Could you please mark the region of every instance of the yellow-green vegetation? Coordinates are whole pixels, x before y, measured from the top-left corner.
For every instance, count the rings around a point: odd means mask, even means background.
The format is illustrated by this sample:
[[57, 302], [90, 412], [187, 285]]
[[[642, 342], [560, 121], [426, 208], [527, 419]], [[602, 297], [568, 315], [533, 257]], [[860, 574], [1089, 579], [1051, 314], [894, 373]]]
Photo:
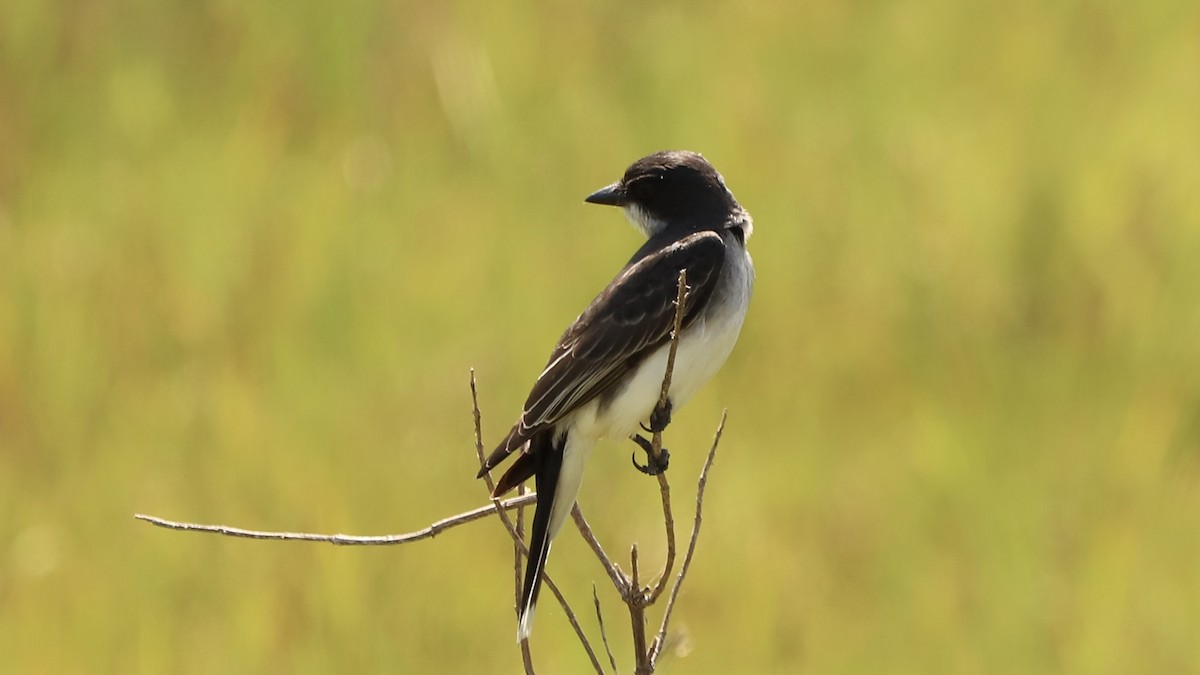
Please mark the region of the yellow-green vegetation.
[[[823, 2], [495, 3], [9, 2], [0, 3], [0, 665], [4, 673], [517, 673], [510, 545], [497, 522], [483, 521], [410, 547], [371, 549], [255, 542], [162, 531], [130, 519], [133, 512], [259, 528], [361, 533], [402, 532], [485, 502], [472, 447], [468, 368], [478, 369], [487, 442], [504, 433], [560, 331], [640, 243], [615, 210], [581, 203], [643, 153], [670, 147], [705, 152], [756, 219], [757, 290], [740, 344], [718, 379], [677, 415], [666, 436], [681, 510], [723, 406], [731, 413], [712, 478], [698, 556], [678, 609], [671, 673], [1183, 673], [1200, 671], [1200, 9], [1195, 2]], [[596, 452], [580, 501], [612, 552], [640, 541], [647, 567], [663, 555], [655, 484], [629, 466], [630, 443], [612, 443]], [[590, 582], [598, 581], [623, 672], [629, 672], [627, 619], [584, 544], [565, 533], [549, 565], [595, 635]], [[542, 673], [587, 672], [584, 657], [553, 602], [543, 602], [532, 645]]]

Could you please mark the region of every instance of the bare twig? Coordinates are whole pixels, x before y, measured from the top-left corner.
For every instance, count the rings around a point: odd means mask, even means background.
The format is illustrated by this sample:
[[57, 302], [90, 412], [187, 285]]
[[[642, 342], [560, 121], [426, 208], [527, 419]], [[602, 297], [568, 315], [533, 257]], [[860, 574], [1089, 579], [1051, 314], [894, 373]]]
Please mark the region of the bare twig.
[[523, 496], [496, 501], [489, 505], [442, 519], [420, 530], [409, 533], [373, 536], [295, 532], [261, 531], [216, 524], [205, 524], [173, 521], [145, 514], [134, 514], [134, 518], [168, 529], [211, 533], [227, 536], [262, 540], [307, 541], [323, 542], [338, 545], [400, 545], [433, 537], [448, 529], [486, 517], [499, 510], [503, 511], [527, 505], [536, 501], [536, 493], [530, 493]]
[[664, 473], [660, 473], [656, 476], [659, 484], [666, 536], [666, 557], [663, 570], [649, 595], [648, 604], [653, 604], [664, 590], [667, 578], [671, 575], [676, 555], [676, 540], [673, 514], [672, 510], [669, 484]]
[[[563, 595], [547, 573], [543, 570], [541, 576], [544, 584], [554, 594], [587, 654], [596, 672], [600, 675], [604, 675], [602, 667], [576, 616]], [[482, 467], [485, 462], [482, 440], [481, 420], [474, 369], [470, 370], [470, 385], [475, 426], [475, 442], [478, 461]], [[500, 499], [493, 502], [497, 514], [513, 539], [515, 545], [520, 547], [521, 552], [528, 560], [529, 550], [505, 510], [499, 509]], [[484, 472], [484, 479], [489, 493], [494, 490], [495, 484], [489, 472]], [[520, 641], [527, 644], [528, 640]], [[527, 650], [527, 645], [522, 650]]]
[[[669, 346], [667, 363], [661, 388], [658, 405], [659, 409], [665, 409], [669, 399], [669, 391], [672, 380], [678, 345], [682, 328], [682, 324], [687, 288], [687, 271], [685, 267], [679, 272], [677, 295]], [[661, 430], [652, 433], [653, 460], [657, 461], [661, 458], [662, 440], [662, 433]]]
[[645, 619], [646, 597], [640, 583], [639, 574], [639, 558], [637, 545], [633, 544], [630, 551], [631, 564], [630, 591], [626, 597], [626, 601], [630, 614], [635, 660], [635, 675], [647, 675], [652, 672], [652, 666], [650, 662], [646, 642]]
[[594, 605], [603, 643], [611, 666], [613, 670], [614, 675], [617, 675], [618, 669], [608, 640], [601, 609], [600, 601], [597, 592], [595, 583], [593, 583], [593, 595]]
[[708, 474], [713, 464], [718, 446], [722, 437], [727, 417], [728, 409], [724, 410], [698, 481], [694, 523], [682, 564], [671, 590], [661, 624], [651, 650], [651, 668], [656, 663], [664, 644], [672, 613], [682, 585], [694, 555], [702, 520], [703, 500], [708, 478]]
[[[666, 581], [672, 571], [676, 554], [676, 545], [674, 525], [670, 496], [670, 487], [664, 471], [656, 475], [659, 484], [666, 536], [666, 558], [663, 570], [650, 594], [647, 604], [653, 604], [658, 598], [666, 587]], [[678, 346], [680, 340], [687, 289], [687, 271], [685, 267], [680, 272], [677, 285], [677, 295], [667, 364], [660, 393], [659, 407], [664, 409], [667, 405]], [[662, 449], [662, 430], [653, 432], [651, 444], [656, 460], [660, 457]]]
[[627, 594], [629, 583], [628, 579], [616, 563], [606, 554], [587, 521], [577, 503], [573, 508], [571, 515], [581, 535], [591, 548], [608, 574], [610, 579], [620, 595], [624, 598]]

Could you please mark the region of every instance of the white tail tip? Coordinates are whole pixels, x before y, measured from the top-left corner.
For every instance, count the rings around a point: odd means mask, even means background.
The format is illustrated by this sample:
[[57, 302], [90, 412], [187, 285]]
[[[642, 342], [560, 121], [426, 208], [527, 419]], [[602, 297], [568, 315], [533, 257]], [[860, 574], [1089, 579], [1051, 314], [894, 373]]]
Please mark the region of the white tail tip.
[[517, 641], [518, 643], [529, 638], [532, 632], [532, 628], [535, 605], [530, 605], [520, 618], [517, 635]]

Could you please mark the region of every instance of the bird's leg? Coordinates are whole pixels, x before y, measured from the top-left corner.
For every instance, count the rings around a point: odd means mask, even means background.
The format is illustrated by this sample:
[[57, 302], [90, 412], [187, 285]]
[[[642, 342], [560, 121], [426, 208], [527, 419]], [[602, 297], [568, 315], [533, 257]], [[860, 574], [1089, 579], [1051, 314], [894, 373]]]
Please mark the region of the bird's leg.
[[653, 451], [653, 446], [650, 440], [636, 434], [629, 437], [630, 439], [640, 446], [647, 456], [647, 463], [644, 465], [639, 464], [636, 459], [636, 452], [631, 456], [631, 460], [634, 466], [641, 472], [648, 475], [654, 476], [663, 472], [668, 468], [669, 462], [669, 452], [665, 447], [661, 449], [660, 455], [656, 458]]
[[649, 426], [642, 424], [642, 428], [649, 433], [662, 433], [670, 423], [673, 407], [669, 397], [663, 405], [656, 405], [649, 418]]

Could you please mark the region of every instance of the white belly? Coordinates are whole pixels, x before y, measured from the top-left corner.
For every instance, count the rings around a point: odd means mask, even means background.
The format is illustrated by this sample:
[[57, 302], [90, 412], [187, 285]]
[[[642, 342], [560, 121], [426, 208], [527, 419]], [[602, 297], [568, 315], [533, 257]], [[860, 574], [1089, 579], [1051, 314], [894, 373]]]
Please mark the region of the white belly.
[[[734, 254], [726, 265], [706, 311], [684, 330], [678, 345], [669, 396], [675, 411], [692, 397], [721, 367], [734, 347], [744, 320], [754, 279], [754, 273], [749, 254], [739, 247], [741, 255]], [[638, 431], [640, 423], [646, 422], [659, 400], [670, 347], [669, 343], [664, 345], [642, 363], [620, 391], [606, 401], [601, 397], [590, 402], [575, 412], [571, 425], [579, 431], [592, 437], [624, 438]]]

